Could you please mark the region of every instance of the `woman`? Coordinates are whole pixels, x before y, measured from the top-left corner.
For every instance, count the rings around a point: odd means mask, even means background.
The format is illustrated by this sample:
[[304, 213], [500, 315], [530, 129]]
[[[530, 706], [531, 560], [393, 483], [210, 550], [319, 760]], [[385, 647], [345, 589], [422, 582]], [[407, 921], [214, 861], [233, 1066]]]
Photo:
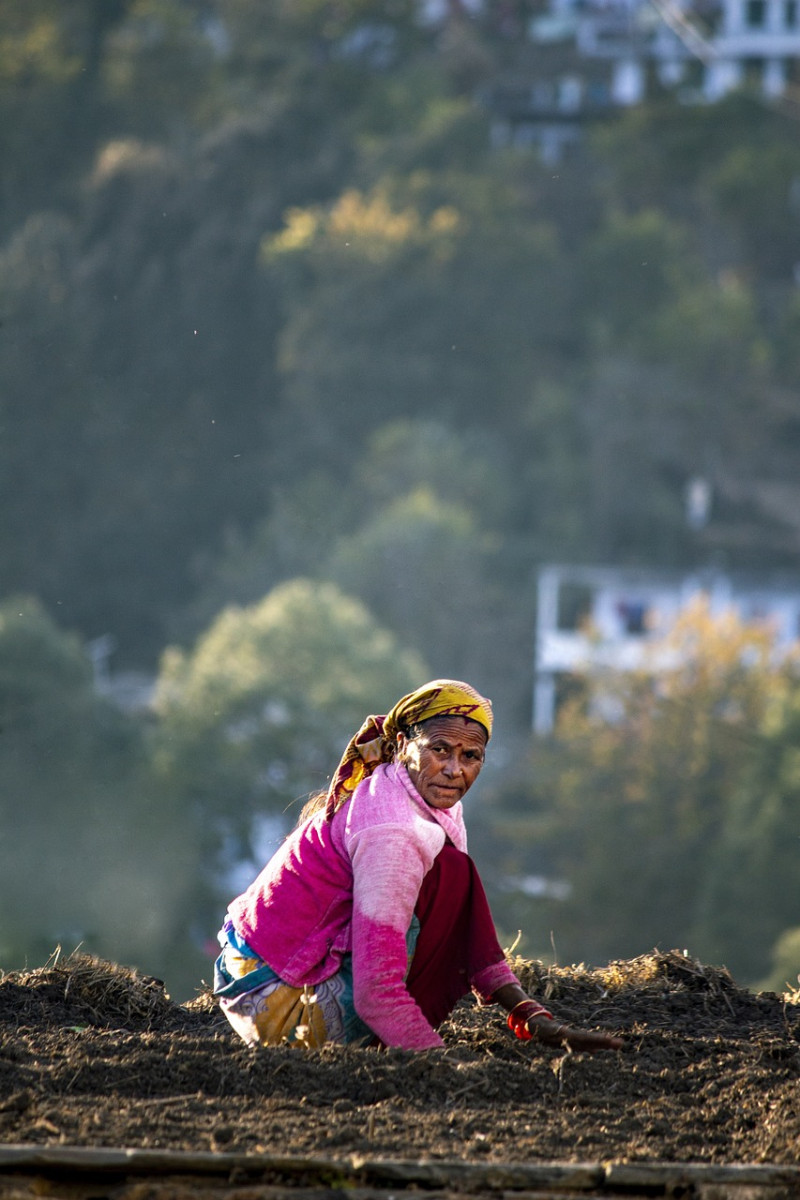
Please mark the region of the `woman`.
[[467, 851], [461, 801], [479, 774], [492, 730], [492, 704], [465, 683], [437, 679], [402, 698], [386, 716], [368, 718], [349, 744], [329, 788], [306, 807], [299, 824], [249, 888], [231, 904], [219, 939], [223, 950], [216, 963], [215, 992], [231, 1024], [248, 1043], [277, 1044], [286, 1040], [316, 1047], [328, 1041], [423, 1050], [444, 1045], [436, 1029], [470, 988], [482, 1004], [497, 1003], [508, 1012], [508, 1025], [519, 1037], [590, 1051], [621, 1046], [619, 1039], [559, 1024], [545, 1008], [525, 995], [498, 942], [483, 887]]

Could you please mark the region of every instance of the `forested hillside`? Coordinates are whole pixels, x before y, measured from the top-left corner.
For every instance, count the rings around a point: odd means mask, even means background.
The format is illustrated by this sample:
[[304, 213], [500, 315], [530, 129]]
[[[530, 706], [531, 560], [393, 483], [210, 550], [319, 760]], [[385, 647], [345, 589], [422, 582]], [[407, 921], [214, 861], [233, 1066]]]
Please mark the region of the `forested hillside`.
[[[800, 834], [791, 738], [800, 691], [790, 668], [775, 702], [770, 662], [760, 660], [752, 708], [718, 711], [742, 736], [709, 735], [700, 763], [662, 793], [644, 773], [630, 784], [641, 720], [596, 738], [576, 710], [552, 745], [528, 747], [535, 568], [548, 560], [767, 571], [797, 568], [800, 530], [800, 126], [746, 91], [716, 106], [689, 106], [668, 95], [592, 126], [559, 165], [544, 164], [533, 149], [492, 149], [491, 114], [475, 99], [519, 64], [528, 3], [426, 26], [412, 0], [0, 0], [0, 504], [3, 857], [0, 965], [47, 952], [58, 937], [188, 982], [201, 970], [225, 887], [219, 872], [251, 851], [260, 813], [276, 813], [323, 781], [354, 722], [427, 674], [465, 676], [495, 699], [500, 733], [484, 811], [474, 814], [487, 866], [584, 880], [559, 909], [495, 895], [508, 934], [525, 922], [528, 952], [548, 951], [551, 928], [563, 956], [626, 955], [691, 938], [753, 980], [768, 973], [773, 941], [800, 924], [790, 878], [772, 852]], [[112, 671], [134, 668], [160, 675], [155, 708], [142, 717], [120, 714], [93, 689], [86, 645], [112, 634]], [[686, 522], [686, 484], [700, 475], [712, 485], [711, 519], [699, 530]], [[694, 720], [664, 734], [668, 763], [687, 765]], [[629, 891], [605, 887], [624, 837], [630, 850]], [[683, 884], [658, 908], [655, 886], [678, 856]], [[733, 867], [747, 880], [748, 931], [740, 929]], [[703, 712], [704, 697], [685, 684], [682, 712]], [[607, 822], [608, 837], [586, 836], [592, 810]], [[772, 817], [759, 821], [758, 797], [770, 795]], [[680, 837], [668, 822], [671, 803], [683, 814]], [[648, 737], [663, 736], [657, 710]]]

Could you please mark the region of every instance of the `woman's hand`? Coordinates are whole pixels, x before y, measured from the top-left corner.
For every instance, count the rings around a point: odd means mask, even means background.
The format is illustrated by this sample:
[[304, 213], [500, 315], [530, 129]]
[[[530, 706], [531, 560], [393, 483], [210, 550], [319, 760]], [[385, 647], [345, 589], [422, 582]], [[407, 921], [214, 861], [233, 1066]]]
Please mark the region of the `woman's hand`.
[[533, 1040], [552, 1047], [565, 1046], [572, 1050], [593, 1053], [600, 1050], [617, 1050], [623, 1046], [623, 1040], [613, 1035], [593, 1032], [579, 1028], [574, 1028], [560, 1022], [538, 1002], [528, 997], [518, 984], [505, 985], [491, 997], [508, 1011], [507, 1023], [512, 1032], [522, 1040]]
[[530, 1017], [524, 1024], [530, 1035], [531, 1040], [550, 1046], [568, 1046], [571, 1050], [591, 1053], [606, 1049], [613, 1050], [620, 1049], [623, 1045], [623, 1039], [609, 1034], [593, 1032], [579, 1028], [573, 1028], [546, 1015], [537, 1015]]

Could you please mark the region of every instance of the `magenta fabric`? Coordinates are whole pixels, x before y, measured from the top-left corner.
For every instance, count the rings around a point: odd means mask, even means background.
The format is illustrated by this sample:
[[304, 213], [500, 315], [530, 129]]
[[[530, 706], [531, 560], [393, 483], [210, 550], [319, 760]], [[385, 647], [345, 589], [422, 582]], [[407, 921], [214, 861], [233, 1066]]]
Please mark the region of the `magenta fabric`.
[[404, 766], [392, 764], [382, 765], [358, 787], [352, 798], [330, 819], [321, 811], [291, 833], [247, 890], [229, 904], [229, 914], [238, 933], [289, 985], [300, 986], [327, 978], [338, 969], [343, 953], [353, 950], [354, 895], [359, 911], [406, 934], [423, 880], [447, 839], [465, 850], [466, 836], [460, 804], [448, 812], [434, 810], [418, 795]]

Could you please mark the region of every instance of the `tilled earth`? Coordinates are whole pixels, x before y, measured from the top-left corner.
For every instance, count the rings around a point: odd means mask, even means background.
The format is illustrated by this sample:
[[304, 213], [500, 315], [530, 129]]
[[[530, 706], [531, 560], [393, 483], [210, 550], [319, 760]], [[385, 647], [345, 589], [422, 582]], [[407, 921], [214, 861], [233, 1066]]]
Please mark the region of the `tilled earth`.
[[531, 993], [546, 1003], [562, 1021], [621, 1033], [625, 1049], [591, 1056], [547, 1049], [513, 1039], [499, 1010], [465, 1001], [442, 1030], [447, 1048], [420, 1054], [329, 1046], [318, 1051], [283, 1047], [253, 1051], [238, 1040], [206, 994], [183, 1006], [172, 1004], [158, 981], [84, 955], [0, 978], [0, 1142], [337, 1157], [356, 1154], [385, 1159], [531, 1163], [596, 1161], [794, 1164], [800, 1159], [800, 1005], [770, 993], [754, 994], [737, 986], [727, 972], [672, 951], [611, 964], [604, 969], [554, 968], [518, 961], [513, 964]]

